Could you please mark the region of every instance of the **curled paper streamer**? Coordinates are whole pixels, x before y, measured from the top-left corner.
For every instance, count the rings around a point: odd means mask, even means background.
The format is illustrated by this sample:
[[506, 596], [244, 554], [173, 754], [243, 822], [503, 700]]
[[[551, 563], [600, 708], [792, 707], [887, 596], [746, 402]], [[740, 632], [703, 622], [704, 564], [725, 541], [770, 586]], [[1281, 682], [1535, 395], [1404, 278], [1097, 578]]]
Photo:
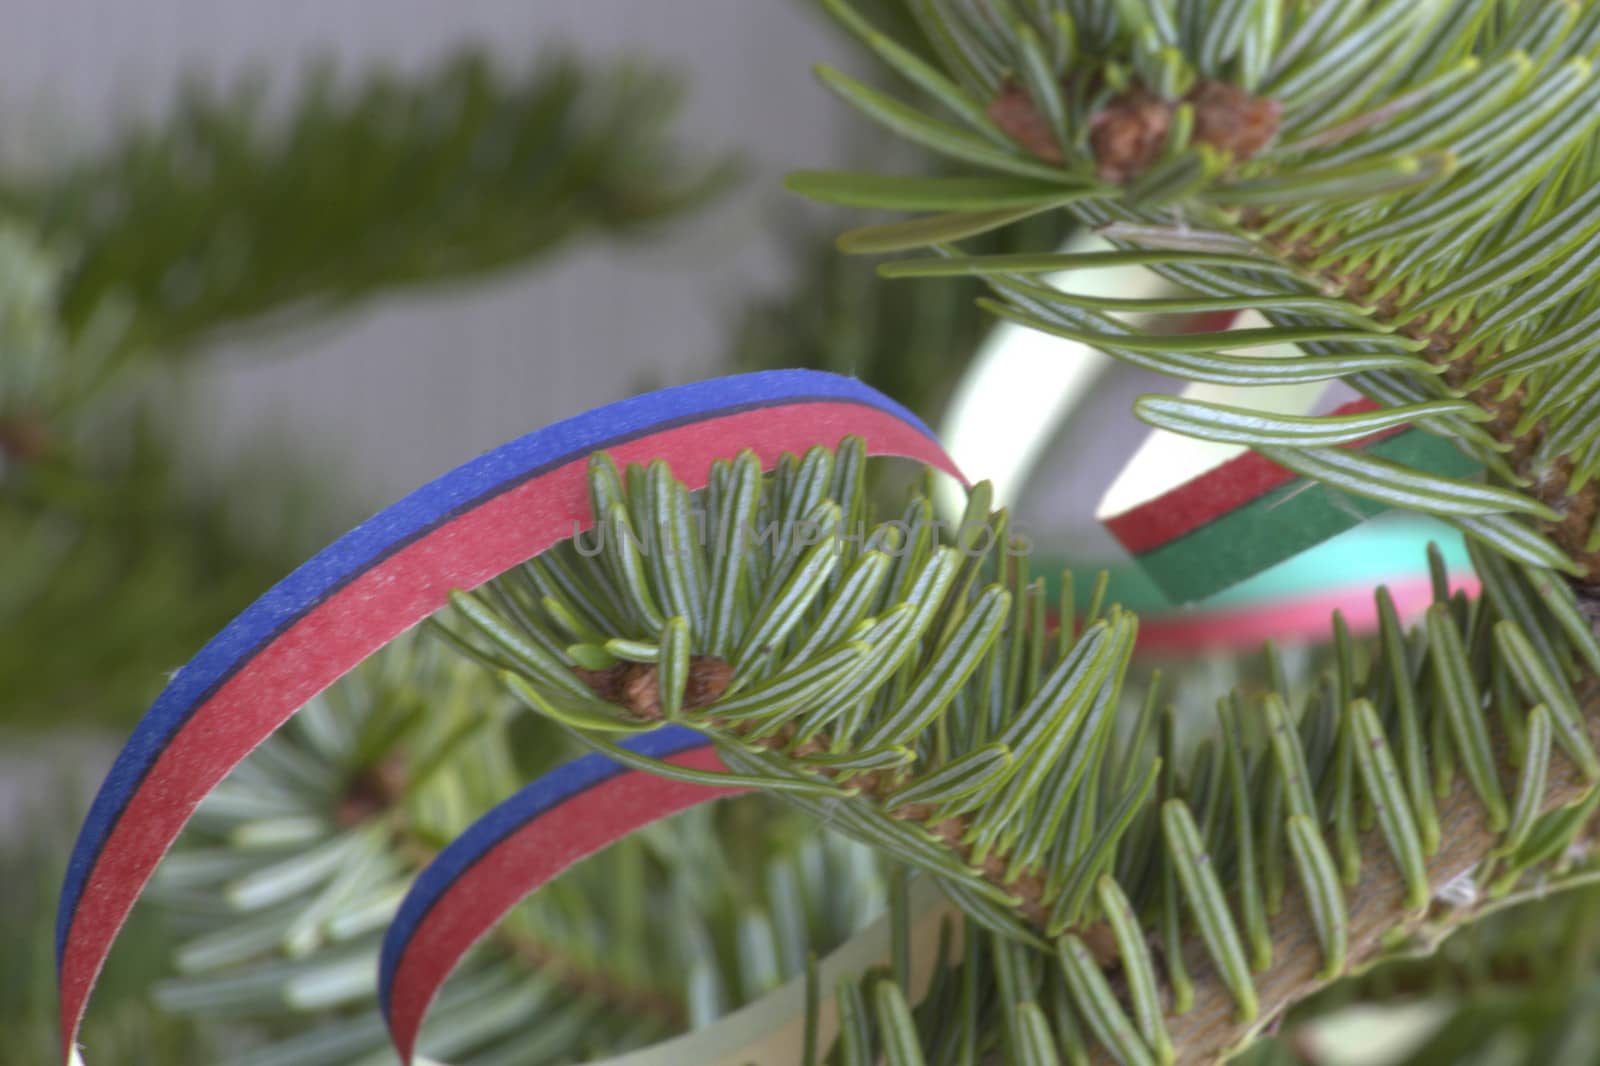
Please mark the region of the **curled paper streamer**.
[[[1378, 581], [1368, 584], [1333, 584], [1320, 591], [1236, 606], [1212, 607], [1188, 613], [1173, 612], [1141, 627], [1138, 646], [1142, 651], [1189, 654], [1218, 649], [1258, 649], [1266, 641], [1316, 643], [1327, 639], [1331, 614], [1340, 612], [1350, 632], [1359, 635], [1375, 632], [1380, 621], [1373, 590]], [[1419, 618], [1434, 601], [1433, 583], [1429, 577], [1404, 576], [1382, 582], [1388, 590], [1401, 620]], [[1451, 575], [1451, 587], [1475, 597], [1480, 583], [1468, 574]]]
[[[1225, 607], [1211, 599], [1385, 510], [1381, 504], [1307, 489], [1310, 482], [1239, 445], [1219, 445], [1156, 429], [1123, 466], [1097, 511], [1097, 519], [1129, 553], [1140, 579], [1131, 583], [1143, 603], [1124, 593], [1113, 565], [1113, 599], [1141, 613], [1139, 645], [1152, 650], [1191, 651], [1253, 643], [1282, 623], [1305, 636], [1322, 636], [1332, 606], [1343, 607], [1348, 617], [1370, 609], [1370, 585], [1363, 574], [1344, 573], [1349, 589], [1334, 591], [1339, 575], [1322, 578], [1313, 596], [1257, 595], [1267, 587], [1258, 584], [1245, 611], [1237, 601]], [[1096, 386], [1114, 361], [1088, 345], [1004, 321], [995, 327], [960, 379], [944, 414], [939, 433], [960, 466], [992, 484], [999, 506], [1015, 506], [1059, 434], [1093, 401]], [[1448, 476], [1469, 476], [1478, 466], [1449, 441], [1409, 427], [1399, 427], [1355, 444], [1380, 457]], [[1183, 292], [1144, 266], [1119, 266], [1078, 274], [1063, 272], [1040, 280], [1092, 296], [1156, 298]], [[1191, 383], [1183, 396], [1306, 415], [1327, 395], [1326, 382], [1260, 388]], [[1271, 325], [1257, 313], [1225, 311], [1169, 318], [1166, 327], [1192, 334]], [[1071, 239], [1061, 251], [1079, 253], [1113, 250], [1103, 238], [1087, 232]], [[1372, 401], [1358, 400], [1332, 413], [1349, 414], [1375, 409]], [[1417, 576], [1414, 562], [1394, 575], [1404, 584]], [[1371, 555], [1393, 546], [1375, 541], [1362, 552]], [[1198, 601], [1204, 615], [1175, 609]], [[1299, 353], [1293, 345], [1276, 345], [1285, 358]], [[952, 492], [946, 511], [962, 507]], [[1120, 319], [1137, 324], [1141, 316], [1122, 314]]]
[[[1141, 619], [1136, 647], [1142, 652], [1184, 655], [1223, 652], [1254, 654], [1264, 641], [1315, 643], [1328, 639], [1330, 615], [1339, 610], [1351, 634], [1362, 635], [1378, 630], [1378, 613], [1374, 591], [1379, 584], [1387, 588], [1402, 621], [1418, 618], [1434, 600], [1433, 578], [1421, 565], [1430, 545], [1438, 550], [1451, 588], [1475, 597], [1480, 589], [1462, 533], [1435, 518], [1397, 514], [1350, 530], [1196, 604], [1176, 609], [1144, 570], [1129, 561], [1104, 566], [1109, 578], [1103, 597], [1135, 613]], [[1064, 569], [1089, 570], [1081, 559], [1035, 557], [1034, 568], [1046, 574], [1046, 600], [1055, 603], [1063, 590], [1050, 584], [1049, 574]], [[1092, 602], [1095, 586], [1079, 581], [1071, 591], [1080, 612]]]
[[[602, 755], [590, 754], [555, 769], [498, 805], [447, 846], [415, 880], [386, 934], [379, 963], [379, 1004], [402, 1062], [415, 1063], [415, 1043], [426, 1009], [460, 958], [516, 904], [576, 862], [638, 828], [689, 807], [745, 789], [715, 789], [630, 771]], [[607, 1062], [613, 1066], [667, 1066], [788, 1062], [798, 1058], [804, 1018], [804, 989], [799, 979], [708, 1027]], [[914, 994], [927, 982], [940, 920], [953, 919], [959, 928], [959, 914], [925, 877], [913, 881], [910, 903]], [[622, 746], [646, 756], [689, 768], [719, 770], [723, 767], [705, 736], [683, 726], [669, 726], [621, 741]], [[831, 989], [838, 977], [863, 971], [888, 959], [888, 920], [884, 919], [822, 960], [821, 987]], [[825, 1035], [832, 1018], [822, 1018]]]
[[[415, 880], [386, 933], [379, 964], [379, 1004], [402, 1062], [412, 1063], [416, 1036], [428, 1005], [462, 956], [518, 902], [576, 862], [646, 824], [707, 801], [744, 790], [713, 788], [631, 771], [603, 755], [591, 754], [556, 768], [495, 807], [448, 845]], [[705, 736], [682, 726], [668, 726], [622, 742], [623, 746], [648, 757], [699, 770], [724, 769]]]
[[[1205, 599], [1354, 527], [1389, 508], [1374, 501], [1317, 489], [1313, 482], [1248, 449], [1241, 454], [1127, 510], [1101, 516], [1102, 524], [1128, 550], [1139, 566], [1175, 605]], [[1457, 478], [1477, 472], [1478, 464], [1447, 440], [1407, 425], [1373, 435], [1350, 446], [1406, 466]], [[1377, 409], [1377, 404], [1363, 398], [1335, 408], [1333, 415], [1349, 415]]]
[[[620, 464], [665, 460], [690, 489], [704, 487], [711, 462], [750, 449], [768, 469], [781, 455], [859, 435], [869, 455], [908, 457], [960, 477], [925, 425], [901, 406], [856, 380], [814, 371], [774, 371], [709, 380], [624, 400], [549, 426], [483, 455], [429, 484], [350, 531], [262, 595], [174, 675], [121, 750], [92, 804], [69, 861], [57, 917], [57, 957], [63, 1060], [75, 1056], [75, 1037], [91, 988], [130, 909], [155, 868], [201, 800], [252, 750], [313, 697], [383, 645], [445, 604], [450, 590], [474, 588], [592, 524], [585, 480], [586, 459], [604, 449]], [[644, 778], [664, 796], [680, 786], [664, 779]]]

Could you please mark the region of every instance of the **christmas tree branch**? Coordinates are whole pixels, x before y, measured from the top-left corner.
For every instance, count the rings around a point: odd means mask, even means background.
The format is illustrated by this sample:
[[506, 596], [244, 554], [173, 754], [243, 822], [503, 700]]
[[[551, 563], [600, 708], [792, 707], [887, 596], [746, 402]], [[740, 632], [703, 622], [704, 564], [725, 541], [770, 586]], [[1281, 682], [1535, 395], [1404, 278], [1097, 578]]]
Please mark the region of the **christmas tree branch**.
[[[856, 799], [872, 802], [886, 818], [926, 827], [932, 838], [947, 848], [954, 859], [978, 872], [987, 883], [1013, 897], [1017, 912], [1041, 933], [1046, 930], [1050, 917], [1050, 900], [1043, 878], [1030, 874], [1016, 875], [1013, 856], [1001, 851], [980, 856], [968, 836], [973, 828], [966, 817], [938, 817], [936, 804], [908, 799], [929, 785], [928, 777], [897, 768], [860, 770], [822, 765], [813, 771]], [[726, 732], [773, 757], [803, 759], [838, 749], [825, 733], [797, 742], [792, 726], [759, 736], [752, 722], [724, 722], [716, 713], [716, 701], [726, 691], [733, 671], [725, 660], [703, 656], [692, 657], [682, 703], [684, 712], [704, 711], [695, 721], [702, 729]], [[575, 673], [602, 699], [614, 703], [643, 723], [660, 723], [663, 699], [661, 671], [652, 663], [618, 664], [606, 670], [575, 669]], [[1109, 932], [1102, 922], [1074, 931], [1094, 947], [1097, 957], [1108, 961], [1115, 953]], [[542, 703], [536, 693], [523, 689], [535, 707]]]
[[[887, 854], [929, 872], [979, 924], [1004, 940], [1056, 951], [1066, 1007], [1085, 1016], [1099, 1045], [1122, 1062], [1210, 1062], [1313, 990], [1400, 947], [1399, 940], [1468, 919], [1472, 907], [1429, 913], [1430, 900], [1457, 890], [1468, 869], [1483, 900], [1503, 897], [1584, 832], [1600, 760], [1573, 681], [1600, 653], [1571, 591], [1552, 573], [1472, 549], [1486, 592], [1476, 603], [1439, 585], [1424, 623], [1408, 633], [1381, 589], [1379, 638], [1362, 645], [1335, 618], [1332, 660], [1309, 692], [1296, 692], [1269, 655], [1270, 691], [1230, 693], [1199, 749], [1181, 750], [1174, 720], [1147, 698], [1129, 730], [1111, 730], [1128, 666], [1133, 620], [1115, 604], [1051, 630], [1024, 562], [1008, 554], [1005, 513], [990, 514], [980, 485], [957, 532], [878, 522], [862, 494], [861, 446], [848, 440], [837, 455], [818, 448], [760, 476], [752, 456], [714, 465], [705, 494], [694, 498], [663, 464], [620, 472], [603, 455], [590, 463], [590, 498], [607, 536], [595, 546], [571, 541], [471, 595], [458, 595], [454, 642], [500, 675], [526, 704], [613, 758], [669, 777], [767, 788]], [[734, 776], [718, 777], [635, 756], [605, 738], [671, 722], [708, 733]], [[859, 514], [864, 525], [843, 537], [838, 517]], [[902, 515], [928, 515], [927, 499], [916, 494]]]
[[[696, 502], [661, 463], [623, 475], [602, 455], [591, 464], [591, 494], [605, 534], [597, 549], [571, 542], [475, 594], [455, 597], [464, 625], [453, 639], [479, 661], [504, 674], [524, 701], [616, 759], [639, 761], [602, 738], [683, 721], [725, 742], [724, 758], [745, 783], [771, 787], [811, 810], [850, 813], [843, 829], [957, 885], [989, 923], [1028, 940], [1083, 926], [1086, 885], [1112, 860], [1112, 843], [1150, 790], [1155, 766], [1129, 764], [1104, 780], [1093, 760], [1109, 747], [1117, 697], [1134, 635], [1134, 619], [1116, 607], [1053, 630], [1045, 622], [1042, 581], [1029, 581], [1025, 561], [1011, 556], [1005, 513], [988, 514], [986, 488], [974, 495], [955, 541], [945, 545], [926, 495], [917, 494], [898, 521], [878, 522], [865, 503], [861, 442], [849, 440], [837, 454], [821, 449], [785, 461], [776, 477], [762, 477], [752, 455], [714, 466], [712, 487]], [[1051, 835], [1075, 791], [1104, 785], [1111, 794], [1081, 814], [1080, 838], [1068, 849]], [[1029, 789], [1043, 786], [1057, 797], [1043, 804]], [[666, 763], [649, 763], [659, 773], [684, 776]]]
[[[1478, 918], [1480, 904], [1493, 901], [1487, 886], [1500, 836], [1490, 827], [1483, 807], [1464, 778], [1457, 778], [1438, 805], [1440, 847], [1425, 863], [1433, 900], [1423, 912], [1407, 906], [1408, 886], [1381, 832], [1368, 830], [1360, 838], [1360, 882], [1348, 890], [1348, 965], [1339, 975], [1325, 974], [1305, 891], [1298, 884], [1287, 888], [1282, 908], [1271, 922], [1271, 966], [1255, 975], [1261, 1014], [1251, 1022], [1240, 1022], [1234, 1001], [1219, 981], [1197, 981], [1193, 1006], [1167, 1023], [1179, 1066], [1216, 1062], [1220, 1053], [1246, 1045], [1259, 1032], [1272, 1028], [1286, 1010], [1338, 978], [1359, 972], [1407, 947], [1431, 950], [1446, 933]], [[1581, 803], [1593, 796], [1593, 784], [1569, 759], [1555, 758], [1539, 810], [1549, 813]], [[1212, 966], [1204, 945], [1192, 937], [1183, 945], [1185, 968], [1192, 974], [1203, 974]], [[1592, 687], [1585, 702], [1591, 741], [1600, 747], [1600, 695]], [[1496, 751], [1506, 785], [1512, 786], [1516, 777], [1513, 761], [1503, 742]], [[1109, 1064], [1116, 1060], [1102, 1053], [1095, 1061]]]
[[[1075, 0], [1049, 18], [1023, 4], [935, 0], [917, 9], [929, 38], [954, 43], [941, 69], [900, 49], [839, 0], [825, 2], [881, 59], [958, 122], [948, 123], [830, 70], [822, 78], [839, 95], [891, 130], [988, 173], [943, 185], [876, 175], [798, 175], [794, 188], [827, 201], [948, 213], [856, 230], [841, 241], [847, 249], [878, 252], [933, 247], [941, 258], [887, 264], [891, 276], [978, 274], [1006, 299], [996, 311], [1142, 366], [1199, 381], [1244, 385], [1339, 378], [1483, 463], [1489, 486], [1332, 451], [1333, 423], [1311, 426], [1191, 400], [1140, 402], [1139, 415], [1164, 429], [1254, 446], [1273, 460], [1343, 491], [1436, 514], [1510, 557], [1583, 577], [1600, 549], [1593, 484], [1600, 473], [1600, 372], [1591, 340], [1600, 306], [1583, 280], [1600, 224], [1591, 139], [1600, 105], [1600, 10], [1534, 3], [1513, 18], [1489, 18], [1478, 5], [1346, 4], [1336, 15], [1299, 8], [1142, 0], [1116, 7]], [[1259, 309], [1270, 327], [1220, 332], [1201, 341], [1155, 337], [1112, 316], [1163, 302], [1096, 298], [1035, 276], [1127, 262], [1130, 255], [1218, 306]], [[952, 243], [1060, 210], [1099, 228], [1117, 250], [1100, 256], [969, 256]], [[1299, 345], [1299, 359], [1251, 359], [1227, 353], [1273, 343]]]
[[1535, 460], [1546, 429], [1540, 419], [1523, 424], [1529, 404], [1528, 392], [1518, 377], [1502, 374], [1495, 364], [1513, 351], [1508, 342], [1473, 342], [1472, 319], [1415, 310], [1434, 294], [1425, 288], [1402, 294], [1379, 290], [1380, 270], [1369, 262], [1327, 261], [1338, 256], [1336, 240], [1319, 240], [1315, 232], [1290, 235], [1295, 226], [1277, 222], [1272, 215], [1246, 213], [1239, 218], [1241, 232], [1260, 238], [1258, 246], [1312, 276], [1325, 290], [1373, 309], [1371, 320], [1423, 343], [1419, 354], [1444, 369], [1443, 381], [1482, 409], [1487, 418], [1480, 425], [1505, 454], [1508, 465], [1533, 496], [1553, 509], [1555, 517], [1538, 521], [1539, 531], [1553, 540], [1584, 572], [1583, 584], [1600, 584], [1600, 554], [1589, 543], [1600, 509], [1600, 483], [1591, 481], [1573, 491], [1571, 459]]

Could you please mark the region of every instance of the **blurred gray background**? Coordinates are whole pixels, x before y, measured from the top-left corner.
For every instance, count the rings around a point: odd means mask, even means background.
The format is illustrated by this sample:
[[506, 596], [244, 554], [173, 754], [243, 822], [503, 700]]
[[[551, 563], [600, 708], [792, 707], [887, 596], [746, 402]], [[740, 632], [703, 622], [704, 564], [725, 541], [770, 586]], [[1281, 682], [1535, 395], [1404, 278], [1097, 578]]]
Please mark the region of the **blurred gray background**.
[[332, 53], [348, 74], [381, 62], [403, 71], [423, 68], [468, 41], [486, 44], [509, 66], [529, 63], [548, 45], [570, 44], [587, 57], [639, 54], [683, 74], [689, 82], [682, 133], [697, 146], [736, 149], [748, 168], [739, 190], [650, 244], [591, 242], [567, 250], [550, 262], [453, 293], [430, 288], [270, 342], [277, 359], [218, 358], [205, 385], [215, 404], [194, 419], [195, 456], [216, 455], [266, 427], [348, 464], [346, 480], [363, 488], [355, 510], [369, 510], [496, 444], [553, 420], [655, 383], [672, 383], [711, 373], [726, 342], [729, 318], [742, 299], [780, 284], [783, 274], [771, 217], [799, 206], [778, 185], [785, 170], [836, 161], [843, 142], [844, 111], [810, 76], [813, 63], [849, 59], [818, 6], [794, 0], [384, 0], [275, 0], [271, 3], [207, 0], [4, 0], [0, 31], [0, 118], [43, 154], [63, 154], [105, 138], [124, 114], [160, 115], [184, 74], [201, 72], [224, 84], [252, 69], [266, 70], [277, 89], [291, 89], [311, 56]]

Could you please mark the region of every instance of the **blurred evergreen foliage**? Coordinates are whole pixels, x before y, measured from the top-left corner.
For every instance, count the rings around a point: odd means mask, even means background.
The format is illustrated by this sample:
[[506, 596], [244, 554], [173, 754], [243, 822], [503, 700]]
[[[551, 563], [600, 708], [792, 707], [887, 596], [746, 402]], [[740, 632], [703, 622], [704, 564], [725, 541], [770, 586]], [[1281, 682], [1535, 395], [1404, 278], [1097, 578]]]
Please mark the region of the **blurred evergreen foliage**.
[[112, 146], [59, 170], [23, 178], [0, 174], [0, 544], [0, 682], [7, 730], [76, 721], [131, 722], [173, 670], [225, 622], [305, 556], [325, 533], [318, 501], [334, 490], [268, 446], [242, 470], [203, 486], [178, 471], [180, 448], [170, 424], [180, 356], [198, 356], [231, 328], [276, 329], [405, 287], [463, 281], [547, 255], [580, 238], [641, 236], [709, 201], [733, 176], [727, 157], [692, 157], [679, 143], [674, 121], [680, 82], [662, 70], [635, 63], [588, 65], [552, 52], [515, 77], [498, 72], [482, 50], [466, 50], [415, 79], [377, 71], [347, 86], [324, 64], [277, 118], [259, 78], [223, 92], [192, 84], [162, 123], [130, 129]]
[[[280, 576], [312, 542], [315, 491], [309, 478], [296, 481], [264, 457], [248, 473], [258, 486], [247, 496], [191, 483], [179, 474], [177, 446], [163, 423], [158, 387], [112, 368], [127, 339], [128, 316], [122, 303], [108, 298], [72, 338], [57, 313], [63, 265], [24, 225], [0, 224], [0, 544], [0, 633], [0, 690], [6, 694], [0, 725], [9, 730], [91, 721], [131, 721], [163, 681], [162, 670], [174, 668], [232, 614]], [[283, 490], [271, 509], [250, 505], [263, 486]]]
[[280, 116], [265, 78], [249, 78], [225, 90], [190, 81], [171, 114], [154, 124], [130, 128], [111, 147], [41, 177], [0, 180], [0, 204], [35, 223], [45, 241], [71, 254], [59, 305], [69, 335], [77, 336], [109, 297], [124, 302], [131, 314], [127, 349], [164, 357], [198, 351], [216, 331], [278, 312], [295, 318], [332, 312], [400, 287], [466, 281], [553, 252], [575, 238], [637, 236], [705, 203], [727, 185], [735, 170], [727, 157], [697, 156], [680, 145], [674, 119], [682, 94], [679, 79], [658, 68], [635, 63], [583, 65], [567, 54], [546, 53], [514, 76], [497, 69], [485, 51], [467, 48], [418, 77], [370, 71], [349, 84], [329, 61], [314, 69]]

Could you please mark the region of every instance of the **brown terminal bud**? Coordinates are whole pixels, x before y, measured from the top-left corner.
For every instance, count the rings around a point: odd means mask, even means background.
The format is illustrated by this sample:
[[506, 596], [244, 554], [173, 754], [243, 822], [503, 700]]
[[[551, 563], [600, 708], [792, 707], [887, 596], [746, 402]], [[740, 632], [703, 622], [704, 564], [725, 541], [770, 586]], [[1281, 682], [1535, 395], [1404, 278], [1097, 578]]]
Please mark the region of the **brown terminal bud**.
[[1237, 86], [1217, 81], [1207, 81], [1197, 84], [1186, 97], [1194, 112], [1194, 139], [1227, 152], [1235, 159], [1248, 159], [1264, 148], [1278, 129], [1282, 108], [1278, 101], [1256, 96]]
[[[1176, 104], [1158, 96], [1142, 86], [1136, 85], [1112, 96], [1090, 119], [1089, 143], [1100, 179], [1112, 184], [1126, 184], [1153, 167], [1166, 148]], [[1194, 112], [1193, 142], [1211, 146], [1238, 160], [1250, 158], [1268, 144], [1281, 123], [1281, 104], [1228, 83], [1203, 80], [1183, 97]], [[988, 106], [985, 114], [1004, 133], [1037, 158], [1050, 164], [1065, 161], [1051, 126], [1026, 90], [1009, 82]]]
[[[639, 718], [651, 721], [662, 716], [658, 667], [653, 663], [618, 663], [603, 670], [574, 669], [574, 673], [602, 700], [620, 705]], [[710, 656], [694, 656], [691, 661], [682, 704], [686, 711], [706, 707], [721, 697], [731, 682], [733, 669], [726, 661]]]
[[1097, 174], [1104, 182], [1124, 184], [1145, 171], [1159, 159], [1167, 139], [1173, 106], [1139, 86], [1111, 98], [1105, 107], [1093, 116], [1090, 123], [1090, 143], [1097, 165]]
[[1046, 162], [1061, 163], [1064, 158], [1049, 123], [1023, 88], [1008, 82], [999, 96], [988, 105], [984, 114], [1003, 132], [1036, 157]]

